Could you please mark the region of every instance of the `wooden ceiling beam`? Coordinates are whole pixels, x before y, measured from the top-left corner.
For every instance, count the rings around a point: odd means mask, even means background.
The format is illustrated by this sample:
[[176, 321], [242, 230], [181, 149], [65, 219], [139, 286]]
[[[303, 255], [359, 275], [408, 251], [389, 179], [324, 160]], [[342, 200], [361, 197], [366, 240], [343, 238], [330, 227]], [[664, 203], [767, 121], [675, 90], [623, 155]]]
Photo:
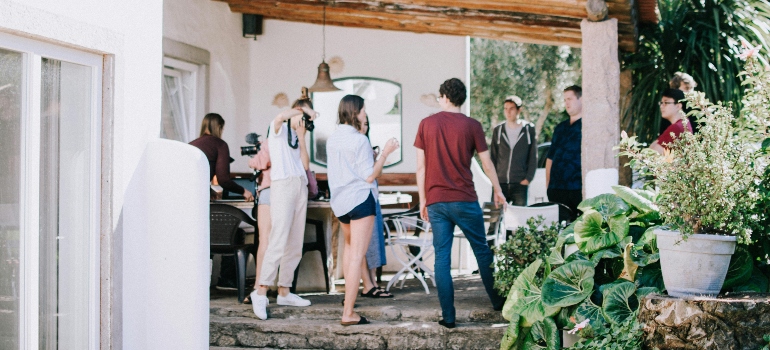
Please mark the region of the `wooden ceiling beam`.
[[[552, 17], [568, 19], [586, 19], [585, 1], [581, 1], [577, 6], [565, 6], [565, 1], [545, 1], [537, 2], [517, 0], [506, 2], [507, 6], [493, 7], [497, 2], [492, 2], [481, 7], [474, 1], [439, 0], [434, 2], [430, 1], [392, 0], [385, 1], [367, 0], [336, 0], [328, 3], [327, 9], [346, 8], [364, 11], [398, 13], [410, 14], [415, 13], [424, 13], [433, 15], [437, 17], [454, 16], [483, 16], [509, 18], [531, 18]], [[217, 0], [226, 2], [232, 5], [258, 5], [279, 7], [286, 5], [303, 5], [323, 8], [324, 1], [316, 0]], [[625, 2], [608, 2], [609, 16], [618, 20], [623, 23], [630, 23], [631, 19], [630, 5]]]
[[[336, 0], [335, 5], [326, 7], [326, 24], [336, 26], [368, 28], [426, 33], [469, 36], [539, 44], [580, 46], [582, 41], [580, 26], [582, 19], [556, 16], [543, 16], [525, 12], [484, 11], [464, 9], [460, 10], [438, 11], [433, 8], [408, 8], [393, 6], [379, 7], [379, 1]], [[266, 18], [290, 21], [323, 24], [323, 2], [314, 0], [219, 0], [229, 3], [232, 12], [262, 15]], [[635, 51], [635, 28], [632, 24], [619, 21], [619, 48], [624, 51]], [[438, 0], [437, 3], [492, 3], [496, 1], [464, 1]], [[408, 0], [390, 0], [390, 2], [411, 2]], [[418, 4], [425, 1], [411, 1]]]

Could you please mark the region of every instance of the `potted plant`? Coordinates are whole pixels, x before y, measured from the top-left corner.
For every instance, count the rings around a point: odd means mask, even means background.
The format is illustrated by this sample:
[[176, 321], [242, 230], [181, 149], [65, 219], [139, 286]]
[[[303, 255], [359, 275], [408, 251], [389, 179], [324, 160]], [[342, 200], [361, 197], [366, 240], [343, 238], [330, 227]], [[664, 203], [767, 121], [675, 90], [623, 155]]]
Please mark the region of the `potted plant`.
[[752, 212], [759, 198], [760, 177], [767, 162], [767, 156], [760, 145], [767, 132], [770, 89], [765, 86], [765, 71], [756, 59], [749, 58], [744, 83], [748, 86], [743, 110], [737, 119], [731, 105], [715, 104], [708, 101], [703, 93], [692, 93], [687, 96], [688, 105], [701, 124], [698, 134], [683, 133], [672, 143], [663, 157], [623, 133], [619, 147], [622, 154], [631, 158], [630, 165], [644, 175], [651, 175], [659, 193], [658, 205], [665, 228], [655, 230], [665, 286], [669, 295], [681, 297], [718, 294], [723, 284], [736, 243], [747, 244], [751, 241], [751, 223], [757, 218]]

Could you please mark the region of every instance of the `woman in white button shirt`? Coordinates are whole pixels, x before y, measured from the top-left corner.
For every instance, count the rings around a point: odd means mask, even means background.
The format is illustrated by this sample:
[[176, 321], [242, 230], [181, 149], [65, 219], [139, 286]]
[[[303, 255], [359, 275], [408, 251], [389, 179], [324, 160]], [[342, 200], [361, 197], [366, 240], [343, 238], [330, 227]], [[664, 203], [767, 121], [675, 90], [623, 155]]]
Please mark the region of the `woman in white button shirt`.
[[359, 132], [366, 121], [366, 115], [363, 98], [355, 95], [346, 95], [340, 102], [338, 113], [338, 127], [327, 141], [327, 164], [330, 193], [330, 203], [333, 211], [340, 221], [345, 237], [345, 247], [343, 259], [343, 272], [346, 277], [344, 307], [341, 324], [346, 325], [365, 324], [370, 323], [365, 318], [356, 314], [353, 310], [358, 292], [362, 263], [371, 238], [376, 212], [376, 205], [374, 197], [374, 181], [382, 172], [383, 166], [388, 156], [399, 147], [395, 138], [388, 141], [383, 149], [381, 157], [375, 162], [372, 156], [371, 142]]

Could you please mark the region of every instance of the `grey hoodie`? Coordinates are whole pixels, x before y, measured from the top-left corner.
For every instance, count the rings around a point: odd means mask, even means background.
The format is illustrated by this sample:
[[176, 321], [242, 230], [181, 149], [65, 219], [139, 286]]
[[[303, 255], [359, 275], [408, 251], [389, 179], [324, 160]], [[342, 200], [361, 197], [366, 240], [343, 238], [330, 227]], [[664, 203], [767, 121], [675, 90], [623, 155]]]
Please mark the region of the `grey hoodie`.
[[522, 125], [521, 132], [512, 139], [514, 146], [512, 151], [508, 141], [511, 136], [506, 134], [505, 121], [494, 128], [490, 148], [490, 154], [495, 167], [500, 184], [518, 184], [525, 179], [530, 182], [533, 180], [537, 166], [537, 155], [536, 132], [533, 124], [528, 122], [523, 121]]

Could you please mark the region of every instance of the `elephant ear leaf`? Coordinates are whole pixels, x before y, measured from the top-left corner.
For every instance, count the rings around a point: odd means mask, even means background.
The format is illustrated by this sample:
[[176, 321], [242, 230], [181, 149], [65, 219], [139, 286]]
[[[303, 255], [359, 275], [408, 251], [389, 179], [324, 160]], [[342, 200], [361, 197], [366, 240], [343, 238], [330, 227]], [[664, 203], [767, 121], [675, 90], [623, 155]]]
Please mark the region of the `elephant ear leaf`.
[[622, 239], [628, 235], [629, 227], [629, 221], [627, 216], [621, 215], [611, 217], [608, 222], [608, 228], [604, 228], [602, 215], [598, 212], [591, 209], [587, 209], [583, 216], [576, 223], [574, 236], [579, 249], [586, 254], [591, 254], [603, 249], [613, 246], [619, 243]]
[[520, 317], [517, 313], [511, 316], [511, 320], [509, 325], [504, 334], [501, 343], [500, 350], [511, 350], [515, 349], [519, 336], [520, 329], [519, 325]]
[[593, 209], [600, 213], [605, 219], [619, 215], [625, 215], [629, 213], [630, 208], [626, 202], [615, 194], [602, 194], [598, 196], [584, 200], [578, 205], [578, 209], [585, 213], [586, 210]]
[[616, 194], [620, 198], [642, 213], [655, 212], [659, 210], [657, 206], [650, 199], [646, 198], [635, 191], [625, 186], [620, 186], [616, 185], [612, 187]]
[[747, 283], [751, 277], [753, 269], [752, 257], [748, 250], [740, 246], [737, 246], [734, 253], [731, 258], [728, 269], [722, 289], [729, 289]]
[[594, 285], [594, 281], [595, 265], [589, 261], [573, 261], [554, 270], [545, 280], [543, 285], [542, 298], [543, 304], [552, 307], [566, 307], [577, 304], [591, 295]]
[[520, 275], [516, 278], [503, 308], [503, 317], [510, 321], [514, 314], [519, 314], [521, 318], [520, 323], [522, 327], [530, 327], [533, 323], [554, 315], [560, 311], [560, 307], [547, 306], [543, 304], [541, 290], [536, 281], [536, 274], [542, 263], [542, 259], [538, 259], [524, 269]]
[[575, 315], [576, 321], [581, 322], [586, 319], [590, 319], [589, 323], [593, 329], [598, 330], [606, 323], [603, 313], [601, 308], [592, 302], [590, 298], [588, 298], [578, 305], [575, 311]]
[[624, 281], [624, 282], [616, 284], [604, 290], [603, 295], [603, 304], [602, 308], [605, 318], [610, 322], [614, 324], [620, 324], [630, 316], [638, 309], [639, 303], [636, 293], [636, 286], [630, 282]]
[[552, 318], [548, 317], [541, 321], [537, 322], [533, 325], [522, 346], [522, 350], [537, 350], [541, 349], [554, 350], [559, 350], [561, 347], [561, 340], [558, 328], [555, 322]]

